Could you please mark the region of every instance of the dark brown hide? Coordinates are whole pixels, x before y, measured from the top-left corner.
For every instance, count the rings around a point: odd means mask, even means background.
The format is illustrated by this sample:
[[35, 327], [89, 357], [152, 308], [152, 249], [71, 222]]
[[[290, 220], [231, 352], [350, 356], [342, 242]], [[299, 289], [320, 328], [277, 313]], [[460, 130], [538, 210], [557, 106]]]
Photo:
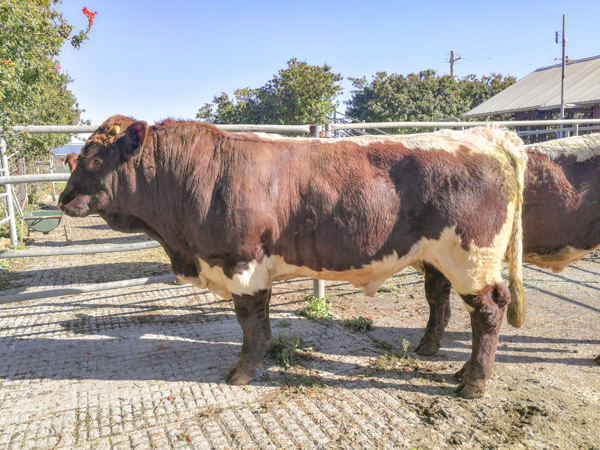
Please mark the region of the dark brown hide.
[[[118, 180], [113, 179], [109, 191], [114, 203], [101, 208], [94, 204], [91, 212], [99, 212], [117, 230], [128, 212], [155, 232], [158, 239], [189, 263], [197, 256], [210, 264], [222, 267], [231, 275], [244, 269], [245, 263], [272, 254], [285, 255], [286, 262], [319, 271], [324, 269], [338, 271], [361, 266], [395, 251], [402, 256], [421, 238], [437, 239], [444, 228], [456, 224], [466, 250], [471, 243], [488, 247], [506, 220], [506, 209], [496, 206], [506, 204], [509, 195], [502, 169], [492, 156], [470, 153], [465, 149], [454, 154], [442, 150], [410, 151], [397, 144], [382, 142], [363, 147], [345, 141], [339, 145], [264, 141], [252, 136], [231, 135], [203, 123], [166, 121], [152, 127], [137, 170], [128, 166], [120, 168]], [[110, 147], [95, 148], [106, 137], [94, 135], [80, 157], [89, 172], [94, 157], [100, 157], [110, 172], [121, 159]], [[70, 198], [67, 191], [60, 200], [64, 206]]]
[[473, 334], [472, 343], [472, 353], [470, 358], [456, 375], [460, 379], [461, 383], [456, 390], [462, 397], [469, 398], [480, 397], [484, 391], [485, 381], [491, 377], [493, 372], [493, 364], [498, 343], [499, 332], [507, 305], [510, 301], [510, 293], [505, 285], [487, 286], [475, 295], [462, 295], [461, 297], [471, 309], [470, 314]]
[[271, 338], [271, 331], [269, 317], [269, 305], [271, 294], [271, 289], [260, 291], [254, 295], [233, 295], [234, 306], [238, 322], [242, 328], [243, 332], [243, 339], [241, 356], [236, 368], [231, 374], [229, 378], [230, 383], [235, 384], [246, 384], [252, 381], [253, 376], [249, 376], [260, 366], [260, 362], [264, 356], [263, 349], [267, 348]]
[[[496, 208], [498, 204], [507, 204], [508, 190], [498, 166], [490, 156], [469, 154], [466, 150], [453, 154], [440, 150], [417, 151], [407, 150], [398, 144], [380, 143], [365, 147], [349, 144], [332, 148], [328, 145], [315, 146], [314, 155], [301, 161], [288, 160], [289, 167], [281, 167], [285, 172], [292, 173], [294, 166], [299, 173], [312, 174], [298, 180], [296, 186], [279, 183], [278, 189], [289, 189], [281, 198], [291, 200], [292, 211], [281, 216], [271, 235], [276, 239], [279, 230], [280, 237], [273, 248], [274, 253], [290, 256], [288, 263], [317, 270], [346, 270], [351, 267], [358, 267], [396, 251], [398, 255], [405, 255], [420, 238], [438, 239], [443, 229], [456, 222], [465, 249], [472, 243], [481, 246], [489, 246], [502, 225], [506, 222], [506, 210]], [[290, 206], [279, 204], [276, 209], [284, 212]]]
[[[446, 327], [449, 322], [451, 315], [450, 300], [451, 284], [447, 278], [434, 267], [429, 264], [423, 264], [425, 279], [425, 289], [426, 299], [430, 308], [430, 314], [425, 333], [415, 350], [418, 354], [425, 355], [432, 355], [439, 349], [444, 333]], [[448, 298], [448, 302], [443, 300]]]
[[[490, 247], [506, 223], [513, 221], [507, 216], [508, 204], [514, 200], [514, 175], [507, 159], [466, 147], [476, 142], [490, 146], [490, 142], [466, 133], [453, 135], [463, 144], [447, 144], [437, 133], [434, 147], [407, 147], [400, 141], [370, 141], [367, 146], [351, 141], [269, 140], [250, 135], [228, 133], [208, 124], [168, 120], [151, 126], [122, 116], [111, 117], [89, 140], [58, 204], [62, 211], [76, 217], [98, 212], [114, 230], [129, 232], [144, 232], [164, 245], [176, 275], [200, 279], [207, 273], [222, 273], [225, 280], [234, 281], [253, 264], [283, 260], [286, 264], [330, 273], [353, 272], [383, 258], [405, 257], [420, 240], [438, 241], [444, 232], [461, 237], [453, 240], [452, 254], [461, 255], [473, 247]], [[242, 356], [230, 380], [235, 383], [249, 382], [262, 358], [270, 336], [268, 305], [270, 286], [253, 285], [253, 292], [232, 291], [237, 318], [244, 332]], [[482, 374], [474, 368], [469, 383], [482, 389], [485, 379], [474, 379]], [[210, 279], [206, 274], [208, 288], [217, 291], [218, 274]], [[489, 304], [482, 292], [473, 303]], [[370, 277], [387, 276], [375, 271]], [[499, 249], [498, 264], [505, 249]], [[478, 350], [478, 356], [491, 354]]]
[[524, 226], [524, 252], [526, 256], [530, 254], [549, 255], [556, 254], [568, 246], [580, 250], [591, 250], [600, 245], [600, 157], [594, 157], [578, 163], [574, 155], [561, 156], [554, 160], [536, 150], [528, 150], [528, 161], [525, 183], [523, 228]]

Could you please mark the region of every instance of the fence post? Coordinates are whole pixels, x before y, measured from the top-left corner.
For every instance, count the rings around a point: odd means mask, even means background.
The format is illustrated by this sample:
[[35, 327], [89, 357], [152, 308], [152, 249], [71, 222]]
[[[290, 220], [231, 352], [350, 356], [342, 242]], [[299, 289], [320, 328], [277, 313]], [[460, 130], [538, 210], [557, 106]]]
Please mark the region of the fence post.
[[[8, 218], [11, 243], [12, 247], [16, 247], [18, 243], [18, 238], [16, 228], [16, 224], [13, 200], [12, 184], [5, 184], [7, 213]], [[0, 137], [0, 151], [4, 176], [10, 176], [8, 158], [6, 154], [6, 143], [4, 139]]]
[[[313, 279], [313, 293], [314, 297], [319, 298], [319, 299], [325, 297], [325, 289], [324, 280]], [[321, 125], [310, 125], [310, 137], [319, 138], [322, 127]]]
[[[53, 174], [54, 172], [54, 152], [51, 152], [49, 161], [50, 167], [50, 173]], [[54, 202], [58, 201], [57, 200], [56, 189], [55, 182], [53, 181], [51, 182], [52, 188], [52, 197]]]

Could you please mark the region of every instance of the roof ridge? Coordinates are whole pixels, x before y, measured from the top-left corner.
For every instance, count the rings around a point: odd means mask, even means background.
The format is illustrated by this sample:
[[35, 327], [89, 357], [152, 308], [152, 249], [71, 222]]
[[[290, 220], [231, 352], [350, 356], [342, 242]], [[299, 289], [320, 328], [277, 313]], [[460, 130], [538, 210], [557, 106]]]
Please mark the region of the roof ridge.
[[[600, 54], [596, 56], [589, 57], [578, 59], [572, 59], [567, 61], [566, 64], [569, 65], [585, 62], [592, 60], [594, 60], [600, 58]], [[563, 66], [562, 65], [562, 63], [558, 63], [553, 65], [542, 67], [535, 70], [532, 73], [559, 67]]]

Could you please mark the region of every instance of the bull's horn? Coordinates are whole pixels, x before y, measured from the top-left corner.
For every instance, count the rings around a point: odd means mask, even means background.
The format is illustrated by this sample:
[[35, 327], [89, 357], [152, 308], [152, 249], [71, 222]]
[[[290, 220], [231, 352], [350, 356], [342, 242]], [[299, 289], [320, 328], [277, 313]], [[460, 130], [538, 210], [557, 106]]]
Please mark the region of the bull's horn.
[[114, 125], [112, 129], [110, 130], [109, 134], [115, 136], [119, 134], [120, 130], [120, 126], [118, 125]]

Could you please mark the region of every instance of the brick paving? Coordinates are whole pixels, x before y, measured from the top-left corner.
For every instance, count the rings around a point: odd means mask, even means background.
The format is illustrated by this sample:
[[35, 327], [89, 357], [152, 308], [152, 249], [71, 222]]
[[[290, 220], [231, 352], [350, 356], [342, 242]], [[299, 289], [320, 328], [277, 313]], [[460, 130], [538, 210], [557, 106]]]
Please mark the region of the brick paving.
[[[338, 323], [319, 323], [298, 317], [296, 311], [313, 285], [309, 280], [276, 285], [272, 314], [273, 333], [302, 336], [305, 348], [301, 367], [285, 372], [268, 359], [257, 380], [248, 386], [230, 386], [224, 381], [240, 354], [241, 331], [233, 314], [231, 302], [192, 287], [163, 284], [0, 305], [0, 448], [124, 448], [375, 448], [444, 447], [464, 425], [464, 419], [439, 416], [437, 421], [422, 412], [461, 407], [470, 413], [473, 404], [454, 398], [450, 376], [469, 353], [468, 318], [457, 313], [463, 324], [454, 328], [464, 342], [439, 357], [427, 358], [420, 363], [408, 358], [402, 370], [375, 370], [373, 365], [383, 354], [380, 339], [397, 344], [403, 334], [390, 338], [385, 326], [367, 335], [351, 333]], [[1, 294], [42, 290], [79, 283], [113, 281], [140, 276], [169, 273], [167, 261], [159, 248], [133, 260], [124, 254], [81, 255], [64, 258], [37, 258], [20, 272], [14, 288]], [[147, 238], [111, 232], [98, 217], [76, 220], [65, 217], [64, 224], [48, 235], [33, 234], [34, 246], [66, 246], [65, 232], [72, 245], [138, 242]], [[499, 375], [490, 381], [490, 389], [497, 398], [510, 390], [511, 376], [523, 379], [523, 374], [514, 374], [509, 356]], [[594, 404], [600, 389], [574, 386], [586, 407]], [[597, 340], [597, 326], [588, 339], [592, 348]], [[597, 274], [589, 279], [597, 283]]]
[[[300, 395], [305, 389], [301, 386], [283, 388], [277, 381], [277, 368], [262, 369], [263, 379], [245, 387], [230, 386], [224, 381], [240, 352], [241, 332], [229, 302], [189, 286], [172, 286], [163, 284], [3, 305], [0, 309], [0, 352], [3, 358], [0, 368], [0, 445], [9, 448], [52, 448], [91, 447], [96, 448], [241, 447], [245, 448], [320, 447], [337, 440], [353, 442], [339, 426], [356, 427], [359, 432], [355, 440], [365, 445], [373, 444], [387, 419], [366, 420], [354, 390], [358, 386], [371, 386], [367, 381], [355, 381], [340, 389], [346, 393], [329, 402], [326, 384], [314, 388], [323, 398]], [[119, 280], [125, 276], [113, 267], [123, 256], [103, 254], [39, 258], [20, 274], [17, 287], [2, 294], [41, 290], [74, 284]], [[146, 241], [144, 236], [113, 233], [96, 217], [75, 221], [65, 216], [64, 224], [46, 236], [33, 232], [33, 246], [56, 247], [70, 245], [89, 245]], [[297, 317], [284, 307], [274, 315], [273, 326], [277, 335], [278, 321], [284, 323], [286, 333], [297, 333], [300, 329], [315, 341], [336, 342], [340, 330], [305, 320], [298, 323]], [[329, 374], [331, 385], [346, 379], [353, 369], [348, 368], [345, 375]], [[155, 266], [156, 274], [169, 273], [163, 257]], [[357, 335], [365, 347], [374, 347], [369, 339]], [[347, 359], [359, 361], [362, 357], [354, 355]], [[296, 322], [287, 328], [289, 318]]]

